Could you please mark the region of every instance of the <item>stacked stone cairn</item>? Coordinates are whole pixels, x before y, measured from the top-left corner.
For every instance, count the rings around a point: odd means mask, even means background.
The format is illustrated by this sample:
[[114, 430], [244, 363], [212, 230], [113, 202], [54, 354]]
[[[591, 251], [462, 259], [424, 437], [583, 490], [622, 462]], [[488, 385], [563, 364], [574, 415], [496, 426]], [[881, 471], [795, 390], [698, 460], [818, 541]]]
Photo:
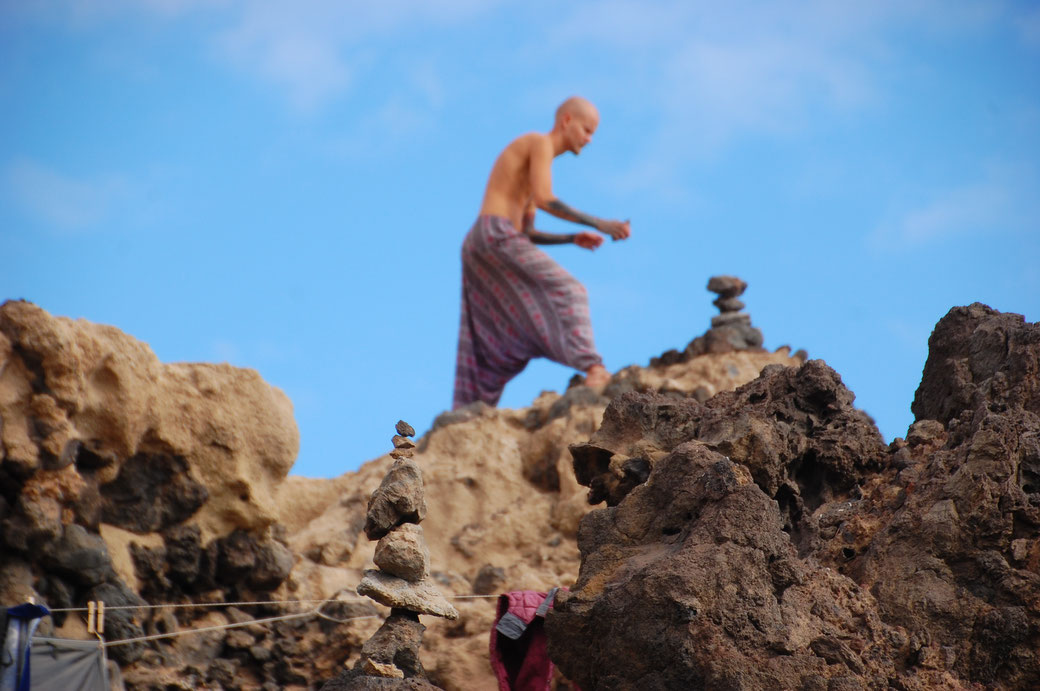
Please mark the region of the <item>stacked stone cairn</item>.
[[353, 669], [325, 686], [325, 690], [381, 688], [422, 689], [437, 688], [428, 683], [418, 655], [425, 626], [418, 621], [420, 613], [455, 620], [460, 615], [452, 605], [430, 582], [429, 553], [420, 524], [427, 512], [422, 475], [418, 464], [413, 460], [415, 431], [407, 422], [398, 421], [390, 455], [395, 460], [376, 491], [370, 496], [364, 530], [369, 540], [378, 540], [374, 555], [377, 570], [366, 570], [356, 592], [391, 608], [391, 613], [377, 632], [363, 645], [360, 658]]
[[747, 283], [738, 277], [722, 275], [711, 277], [707, 285], [707, 290], [719, 295], [712, 303], [720, 310], [720, 314], [711, 319], [711, 327], [707, 332], [691, 341], [684, 351], [671, 350], [651, 360], [651, 366], [669, 365], [708, 353], [722, 353], [742, 350], [763, 351], [763, 336], [761, 331], [751, 325], [750, 315], [741, 312], [746, 304], [739, 299], [747, 287]]

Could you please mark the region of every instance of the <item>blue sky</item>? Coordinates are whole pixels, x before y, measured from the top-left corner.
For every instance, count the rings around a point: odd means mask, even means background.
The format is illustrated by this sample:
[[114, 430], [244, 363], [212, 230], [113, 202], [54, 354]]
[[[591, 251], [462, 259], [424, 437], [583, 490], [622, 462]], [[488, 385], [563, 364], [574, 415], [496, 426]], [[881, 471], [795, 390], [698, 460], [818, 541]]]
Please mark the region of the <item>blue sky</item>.
[[[598, 216], [632, 218], [633, 238], [588, 253], [571, 246], [549, 250], [589, 288], [597, 344], [611, 370], [647, 359], [702, 334], [715, 311], [704, 285], [712, 274], [737, 274], [749, 282], [744, 302], [771, 349], [789, 343], [834, 366], [888, 439], [905, 434], [932, 327], [953, 306], [977, 301], [1040, 320], [1040, 6], [1027, 2], [619, 2], [334, 1], [283, 3], [236, 0], [0, 0], [0, 298], [27, 298], [54, 314], [111, 324], [148, 343], [163, 361], [210, 361], [254, 368], [292, 398], [302, 439], [295, 474], [333, 477], [385, 452], [399, 417], [423, 430], [450, 404], [459, 306], [459, 244], [477, 213], [487, 173], [500, 148], [522, 132], [548, 130], [555, 105], [571, 94], [583, 94], [600, 106], [601, 128], [581, 157], [563, 156], [554, 165], [554, 191], [565, 202]], [[562, 390], [571, 372], [553, 363], [535, 362], [507, 388], [502, 405], [519, 408], [544, 389]], [[539, 228], [563, 231], [566, 223], [540, 215]]]

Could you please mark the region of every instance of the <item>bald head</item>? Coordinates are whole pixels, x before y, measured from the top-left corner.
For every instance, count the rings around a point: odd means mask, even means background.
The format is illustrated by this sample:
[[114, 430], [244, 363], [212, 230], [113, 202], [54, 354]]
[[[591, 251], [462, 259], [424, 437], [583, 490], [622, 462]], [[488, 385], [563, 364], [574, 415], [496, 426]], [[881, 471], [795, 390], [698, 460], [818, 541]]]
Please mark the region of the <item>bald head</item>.
[[586, 117], [595, 118], [598, 122], [598, 111], [594, 105], [586, 99], [579, 96], [572, 96], [564, 101], [556, 110], [555, 119], [557, 124], [561, 123], [565, 116], [569, 115], [572, 117]]
[[550, 135], [554, 138], [556, 154], [566, 151], [570, 151], [577, 155], [590, 141], [598, 126], [599, 120], [599, 113], [593, 104], [584, 98], [573, 96], [562, 103], [557, 110], [553, 130]]

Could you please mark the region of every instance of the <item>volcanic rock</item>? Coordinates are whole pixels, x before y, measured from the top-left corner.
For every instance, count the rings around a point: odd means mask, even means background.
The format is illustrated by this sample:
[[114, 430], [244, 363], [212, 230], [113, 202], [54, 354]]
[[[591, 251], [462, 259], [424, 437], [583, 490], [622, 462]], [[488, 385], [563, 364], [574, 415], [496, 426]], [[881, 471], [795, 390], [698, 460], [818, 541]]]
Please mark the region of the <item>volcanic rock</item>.
[[966, 410], [975, 410], [980, 404], [993, 403], [1021, 409], [1040, 416], [1040, 325], [1025, 323], [1022, 315], [1001, 313], [978, 302], [966, 307], [955, 307], [937, 324], [928, 340], [929, 352], [920, 384], [911, 407], [917, 420], [935, 420], [946, 425]]
[[[872, 596], [847, 579], [817, 565], [801, 561], [784, 528], [778, 506], [753, 481], [747, 469], [697, 442], [682, 444], [657, 463], [647, 483], [633, 490], [619, 506], [592, 512], [582, 522], [578, 540], [582, 556], [582, 573], [569, 593], [561, 592], [546, 621], [551, 655], [566, 676], [586, 688], [800, 688], [809, 675], [828, 677], [850, 670], [885, 679], [895, 671], [891, 656], [875, 652], [891, 650], [890, 632], [875, 613]], [[867, 654], [843, 656], [835, 665], [831, 649], [854, 649]], [[813, 643], [829, 652], [821, 657]]]
[[[577, 476], [590, 486], [590, 499], [606, 499], [611, 506], [586, 515], [579, 529], [582, 570], [570, 593], [561, 593], [547, 620], [550, 653], [566, 675], [585, 688], [1038, 688], [1040, 663], [1035, 653], [1040, 632], [1040, 432], [1039, 397], [1040, 326], [978, 305], [953, 309], [936, 327], [913, 409], [918, 417], [906, 436], [885, 447], [870, 418], [856, 409], [835, 371], [814, 360], [797, 369], [765, 367], [757, 380], [698, 405], [653, 394], [626, 394], [614, 400], [592, 440], [572, 447]], [[632, 469], [650, 468], [644, 483]]]
[[394, 610], [392, 614], [386, 619], [378, 631], [363, 645], [359, 665], [367, 661], [391, 667], [399, 672], [401, 677], [416, 677], [425, 678], [425, 672], [419, 659], [419, 652], [425, 627], [420, 622], [417, 614], [402, 610]]

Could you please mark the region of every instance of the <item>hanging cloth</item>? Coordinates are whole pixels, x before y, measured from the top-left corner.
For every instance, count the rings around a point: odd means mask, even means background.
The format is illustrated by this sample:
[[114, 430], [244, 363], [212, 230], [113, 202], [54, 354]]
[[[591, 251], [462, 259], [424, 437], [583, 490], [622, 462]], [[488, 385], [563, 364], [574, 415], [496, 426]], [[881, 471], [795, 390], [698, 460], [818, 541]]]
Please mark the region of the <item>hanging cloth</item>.
[[6, 612], [8, 620], [2, 650], [0, 650], [0, 691], [30, 691], [30, 643], [33, 635], [39, 624], [42, 617], [51, 614], [45, 606], [30, 604], [24, 604], [9, 608]]
[[548, 691], [552, 679], [554, 666], [548, 656], [546, 634], [544, 630], [544, 617], [553, 604], [558, 588], [553, 588], [548, 593], [532, 591], [514, 591], [499, 596], [496, 618], [491, 634], [490, 647], [491, 665], [497, 679], [500, 691]]
[[80, 640], [34, 637], [31, 644], [32, 690], [89, 691], [108, 691], [109, 683], [104, 649], [100, 640]]

